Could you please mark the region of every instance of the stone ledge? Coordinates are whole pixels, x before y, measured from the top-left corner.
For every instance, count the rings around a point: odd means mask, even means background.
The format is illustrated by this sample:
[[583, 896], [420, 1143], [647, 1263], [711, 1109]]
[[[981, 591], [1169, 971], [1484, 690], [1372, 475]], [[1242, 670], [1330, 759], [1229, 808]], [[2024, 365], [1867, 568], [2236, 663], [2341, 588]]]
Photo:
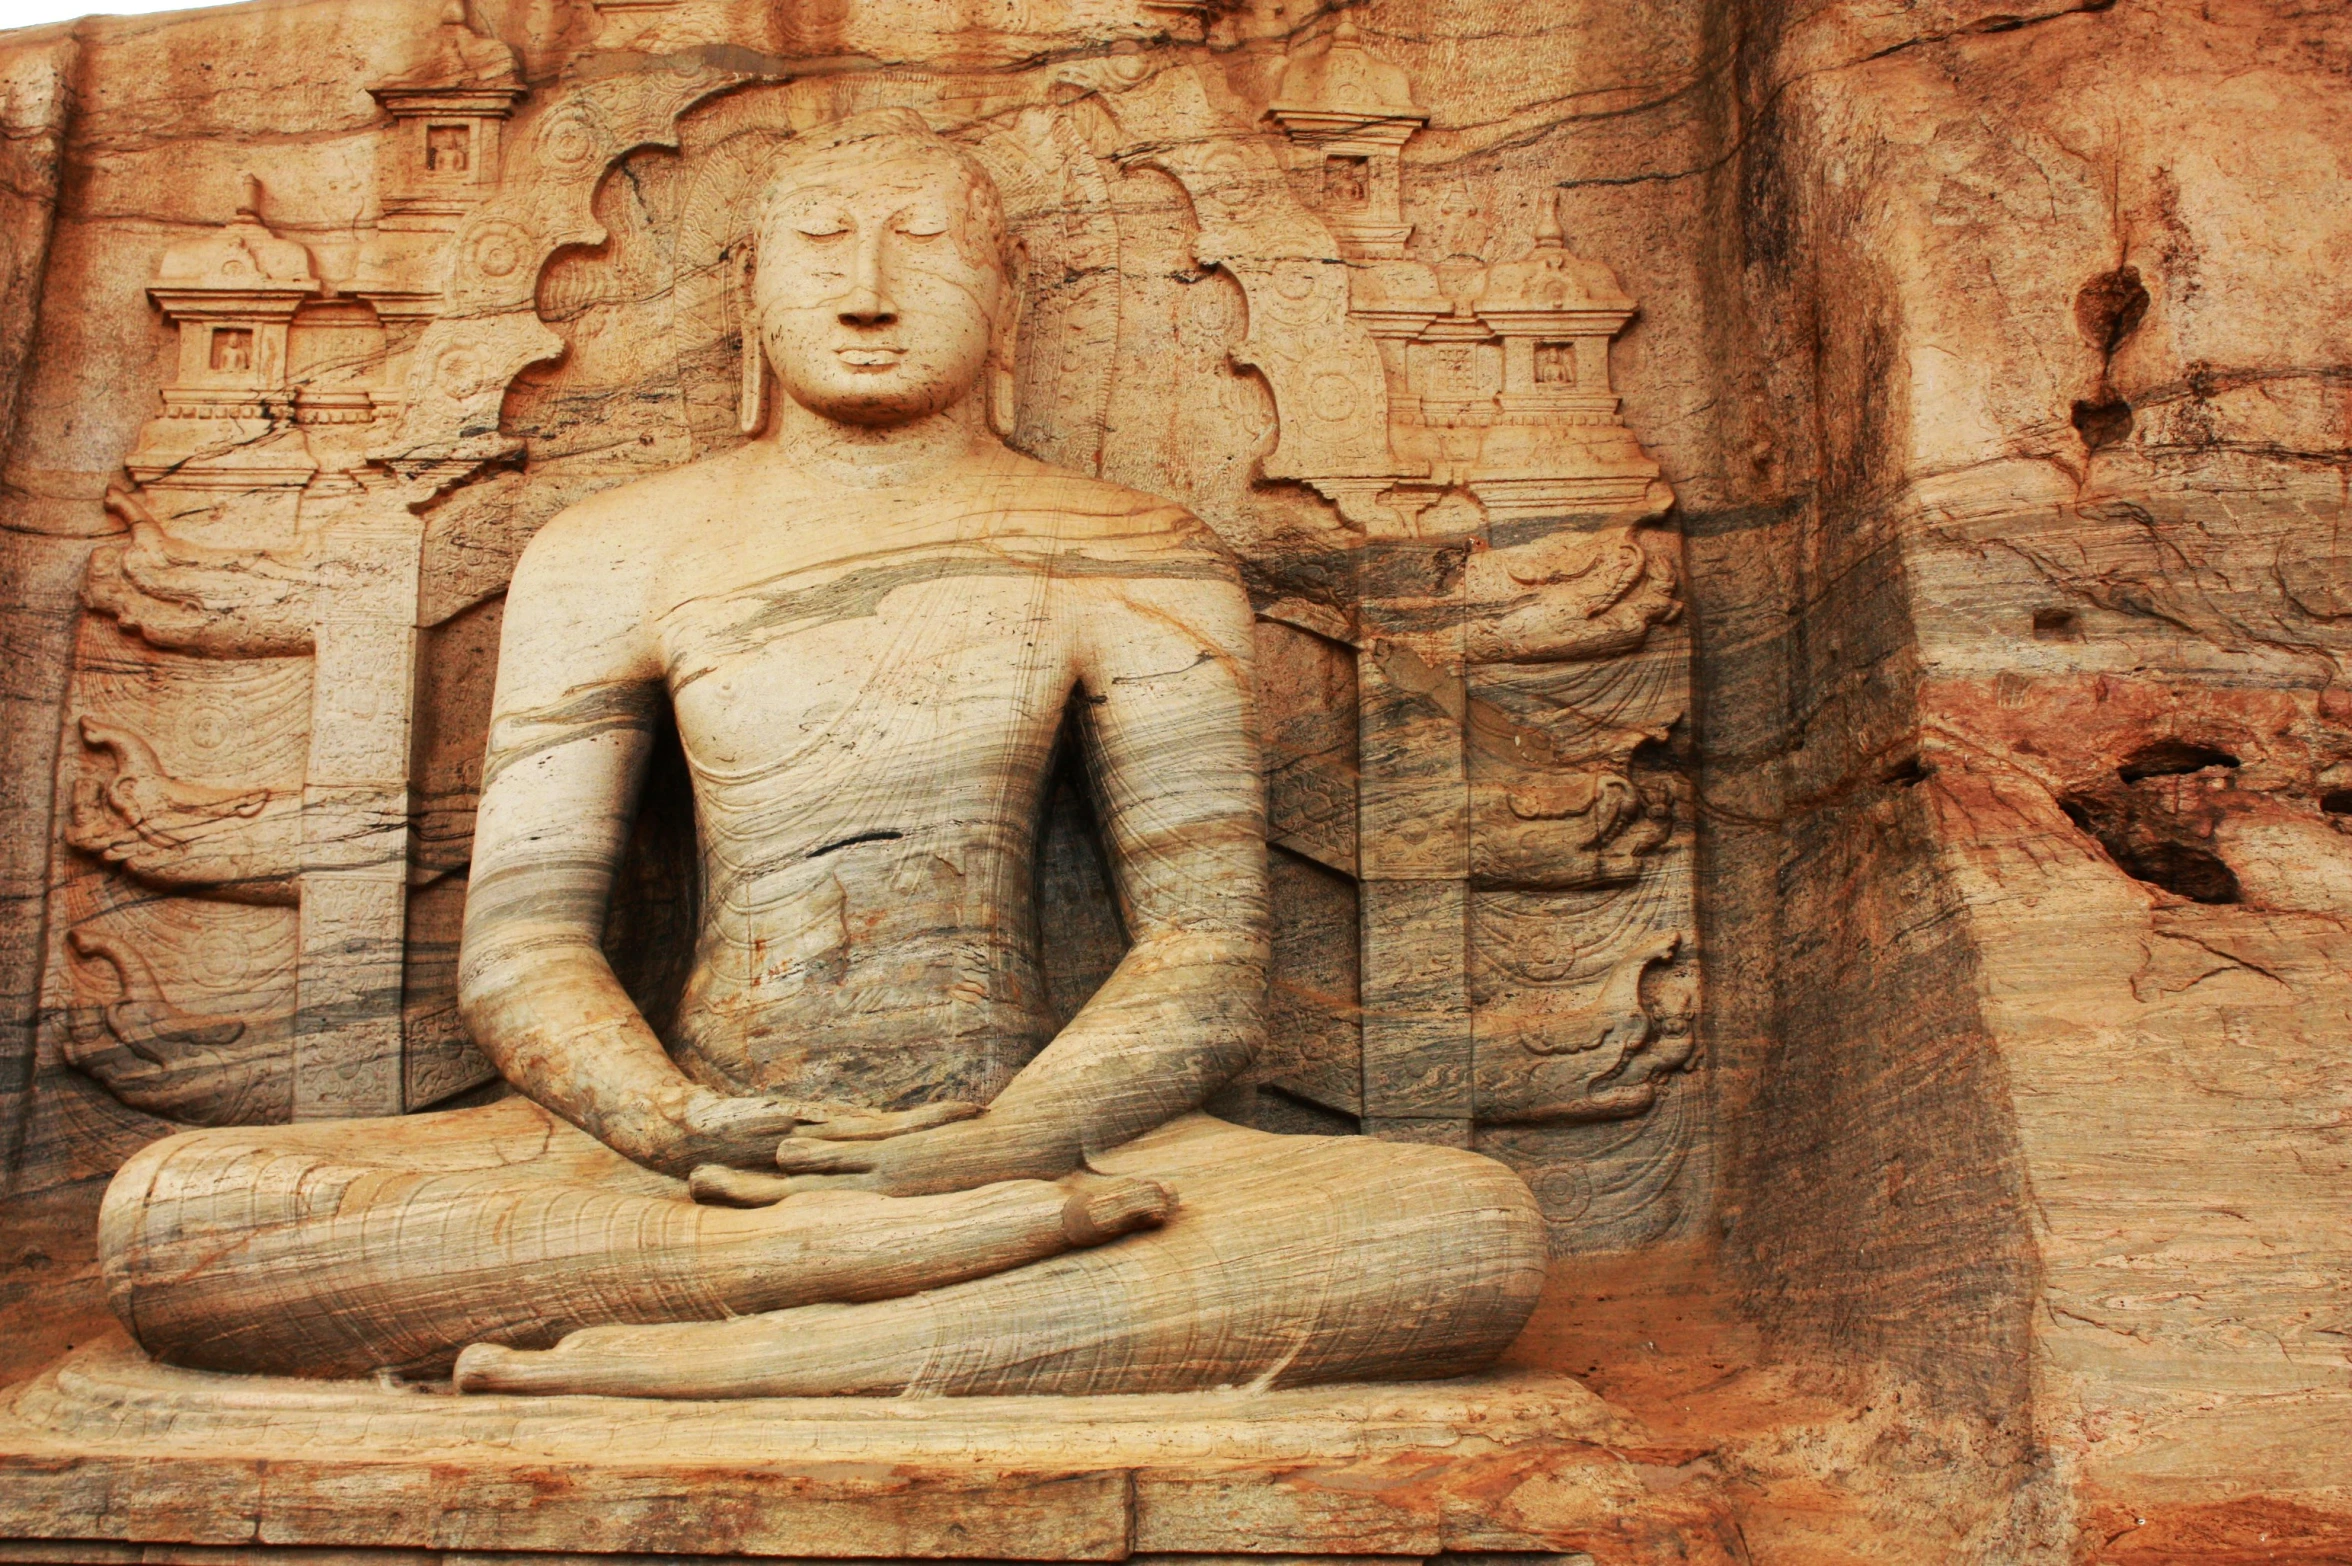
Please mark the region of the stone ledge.
[[[723, 1554], [658, 1554], [581, 1551], [439, 1550], [357, 1546], [209, 1545], [62, 1539], [0, 1540], [0, 1566], [916, 1566], [927, 1557], [863, 1558]], [[1587, 1552], [1513, 1552], [1446, 1552], [1435, 1556], [1338, 1554], [1172, 1553], [1130, 1555], [1121, 1566], [1600, 1566]], [[969, 1561], [963, 1566], [1028, 1566], [1001, 1558]], [[1711, 1562], [1725, 1558], [1708, 1553], [1698, 1558]]]
[[0, 1561], [178, 1562], [141, 1546], [210, 1546], [252, 1560], [358, 1550], [389, 1565], [472, 1566], [526, 1552], [585, 1556], [1120, 1561], [1150, 1554], [1422, 1558], [1452, 1551], [1588, 1555], [1596, 1566], [1732, 1561], [1732, 1529], [1705, 1451], [1664, 1446], [1571, 1378], [1511, 1375], [1448, 1383], [1138, 1397], [684, 1401], [445, 1395], [378, 1385], [221, 1376], [154, 1365], [118, 1337], [77, 1352], [0, 1402], [0, 1541]]

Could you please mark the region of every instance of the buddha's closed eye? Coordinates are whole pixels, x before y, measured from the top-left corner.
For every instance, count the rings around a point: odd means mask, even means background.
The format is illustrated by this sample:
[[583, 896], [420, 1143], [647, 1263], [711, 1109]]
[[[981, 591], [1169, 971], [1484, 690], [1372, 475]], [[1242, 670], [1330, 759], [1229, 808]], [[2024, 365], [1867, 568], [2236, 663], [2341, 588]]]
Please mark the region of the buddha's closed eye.
[[789, 216], [790, 228], [801, 237], [812, 239], [831, 239], [847, 234], [854, 227], [850, 215], [844, 207], [828, 200], [802, 205]]
[[950, 225], [949, 214], [942, 208], [927, 206], [907, 209], [896, 216], [893, 225], [895, 231], [904, 236], [922, 239], [934, 238], [946, 232]]

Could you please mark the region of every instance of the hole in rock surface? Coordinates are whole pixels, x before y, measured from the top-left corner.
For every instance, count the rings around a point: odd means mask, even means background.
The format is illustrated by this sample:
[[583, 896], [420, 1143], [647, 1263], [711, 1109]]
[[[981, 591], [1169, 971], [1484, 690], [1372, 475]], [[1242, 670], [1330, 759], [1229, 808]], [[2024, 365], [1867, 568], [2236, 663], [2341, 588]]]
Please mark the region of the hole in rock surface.
[[2083, 640], [2078, 616], [2073, 610], [2061, 607], [2046, 607], [2032, 611], [2032, 635], [2040, 640], [2073, 642]]
[[2157, 842], [2131, 846], [2114, 856], [2120, 867], [2133, 877], [2199, 903], [2217, 905], [2237, 902], [2239, 894], [2238, 880], [2226, 863], [2211, 851], [2177, 843]]
[[2241, 764], [2238, 757], [2220, 749], [2178, 739], [2163, 739], [2141, 747], [2128, 755], [2117, 768], [2118, 777], [2127, 784], [2151, 777], [2187, 775], [2208, 767], [2238, 768]]
[[2096, 401], [2078, 399], [2073, 403], [2070, 422], [2076, 428], [2088, 450], [2094, 452], [2127, 439], [2133, 428], [2133, 413], [2129, 403], [2119, 398]]
[[2126, 265], [2091, 278], [2078, 292], [2074, 305], [2076, 324], [2083, 337], [2104, 356], [2110, 356], [2141, 325], [2151, 300], [2137, 267]]
[[2238, 902], [2241, 891], [2235, 874], [2221, 856], [2191, 840], [2197, 833], [2195, 826], [2150, 797], [2118, 790], [2102, 795], [2077, 795], [2059, 800], [2061, 810], [2074, 825], [2097, 840], [2112, 862], [2133, 878], [2198, 903], [2218, 905]]
[[1628, 770], [1634, 772], [1689, 771], [1693, 760], [1691, 739], [1685, 720], [1677, 719], [1663, 738], [1645, 738], [1630, 752], [1627, 762]]
[[2320, 808], [2327, 813], [2335, 815], [2352, 815], [2352, 788], [2340, 788], [2324, 792], [2319, 799]]

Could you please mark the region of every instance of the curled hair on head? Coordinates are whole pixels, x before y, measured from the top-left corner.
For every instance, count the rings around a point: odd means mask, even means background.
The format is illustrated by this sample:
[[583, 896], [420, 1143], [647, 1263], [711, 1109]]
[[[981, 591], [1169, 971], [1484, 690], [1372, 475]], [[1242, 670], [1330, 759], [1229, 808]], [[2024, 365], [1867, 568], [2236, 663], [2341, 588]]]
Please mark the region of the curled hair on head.
[[[945, 159], [959, 167], [971, 193], [956, 231], [959, 246], [976, 233], [989, 247], [989, 253], [1015, 297], [994, 334], [987, 391], [989, 421], [1001, 437], [1012, 434], [1013, 346], [1018, 305], [1019, 252], [1005, 219], [1001, 197], [993, 177], [968, 151], [938, 134], [912, 109], [897, 107], [863, 111], [797, 134], [778, 149], [770, 163], [770, 176], [753, 205], [747, 286], [783, 196], [798, 186], [810, 165], [853, 149], [878, 161], [898, 153]], [[746, 298], [740, 425], [745, 434], [757, 434], [765, 422], [766, 368], [756, 315]]]

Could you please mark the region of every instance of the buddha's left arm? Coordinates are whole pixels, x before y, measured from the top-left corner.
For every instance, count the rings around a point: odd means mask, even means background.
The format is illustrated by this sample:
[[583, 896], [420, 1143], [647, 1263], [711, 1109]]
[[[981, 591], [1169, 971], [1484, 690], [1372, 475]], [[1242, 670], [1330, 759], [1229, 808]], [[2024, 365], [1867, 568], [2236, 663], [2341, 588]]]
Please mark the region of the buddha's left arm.
[[795, 1136], [784, 1142], [778, 1161], [786, 1170], [898, 1194], [965, 1188], [1009, 1178], [1058, 1178], [1102, 1152], [1191, 1110], [1249, 1061], [1261, 1039], [1268, 959], [1267, 880], [1263, 793], [1252, 711], [1250, 607], [1229, 561], [1190, 519], [1160, 545], [1123, 543], [1134, 574], [1090, 574], [1066, 586], [1081, 619], [1080, 688], [1088, 766], [1132, 946], [1112, 975], [1080, 1012], [975, 1121], [859, 1146]]

